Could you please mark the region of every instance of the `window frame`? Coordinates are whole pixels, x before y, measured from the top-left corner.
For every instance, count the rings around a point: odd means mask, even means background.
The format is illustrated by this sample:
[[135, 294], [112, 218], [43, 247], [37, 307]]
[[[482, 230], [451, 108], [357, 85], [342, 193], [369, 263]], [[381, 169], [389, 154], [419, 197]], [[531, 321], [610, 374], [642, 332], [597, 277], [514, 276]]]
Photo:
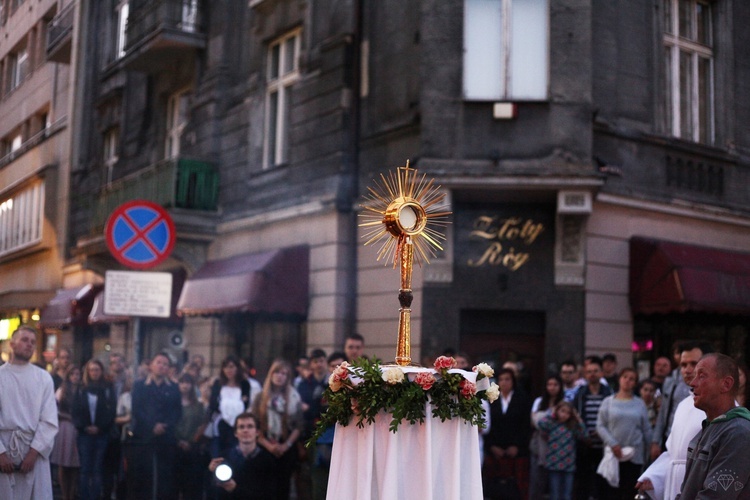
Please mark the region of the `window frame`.
[[17, 192], [11, 196], [4, 196], [0, 201], [0, 258], [17, 251], [36, 245], [42, 241], [45, 195], [45, 183], [43, 180]]
[[127, 26], [129, 18], [129, 0], [120, 0], [115, 7], [115, 28], [115, 42], [114, 59], [117, 60], [121, 59], [126, 54], [127, 36]]
[[[530, 16], [536, 16], [541, 12], [531, 0], [463, 0], [464, 19], [463, 23], [462, 98], [467, 101], [545, 102], [550, 98], [550, 0], [538, 0], [543, 10], [543, 23], [530, 23]], [[517, 60], [528, 61], [530, 57], [535, 64], [516, 64]], [[528, 81], [541, 81], [536, 88], [528, 85]], [[471, 33], [482, 33], [482, 37], [474, 37]], [[535, 30], [529, 30], [529, 26], [534, 26]], [[519, 24], [524, 27], [514, 29]]]
[[120, 132], [119, 127], [112, 127], [103, 134], [103, 161], [106, 171], [106, 184], [111, 185], [113, 178], [114, 169], [119, 159], [120, 137]]
[[[165, 133], [164, 154], [164, 159], [171, 159], [178, 158], [181, 150], [181, 138], [185, 128], [189, 121], [189, 108], [192, 91], [192, 87], [184, 87], [168, 96], [166, 107]], [[185, 112], [182, 113], [183, 107], [182, 100], [185, 100]]]
[[[263, 169], [271, 168], [286, 163], [289, 155], [288, 140], [289, 133], [288, 112], [290, 103], [289, 88], [300, 79], [299, 60], [302, 41], [302, 28], [296, 28], [275, 39], [269, 43], [266, 55], [266, 82], [263, 163]], [[293, 40], [292, 54], [287, 54], [288, 40]], [[279, 46], [279, 61], [275, 61], [273, 50]], [[291, 56], [291, 66], [288, 70], [284, 69]], [[274, 62], [279, 66], [274, 73]], [[275, 113], [270, 112], [275, 102]]]
[[[704, 144], [714, 144], [716, 131], [715, 116], [716, 101], [715, 90], [715, 40], [713, 30], [713, 11], [711, 3], [706, 0], [663, 0], [664, 15], [662, 16], [665, 82], [665, 130], [670, 136]], [[689, 115], [684, 117], [681, 86], [683, 82], [680, 64], [682, 54], [690, 57], [690, 77], [688, 83], [690, 92]], [[707, 44], [703, 44], [695, 38], [698, 31], [698, 18], [696, 14], [698, 4], [706, 9], [708, 18], [705, 23]], [[690, 37], [685, 37], [680, 31], [680, 5], [686, 3], [690, 5]], [[702, 96], [700, 90], [700, 60], [708, 62], [706, 81], [706, 95]], [[704, 96], [706, 100], [706, 124], [701, 121], [701, 100]], [[690, 130], [684, 130], [684, 120], [687, 119]], [[671, 27], [667, 27], [668, 20]]]

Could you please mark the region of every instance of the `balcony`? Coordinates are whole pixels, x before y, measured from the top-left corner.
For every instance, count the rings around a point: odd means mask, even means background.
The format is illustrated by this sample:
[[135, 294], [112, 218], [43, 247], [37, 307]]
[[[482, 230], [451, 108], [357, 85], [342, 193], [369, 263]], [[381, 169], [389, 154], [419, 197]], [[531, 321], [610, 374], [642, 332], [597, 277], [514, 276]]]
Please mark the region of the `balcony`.
[[46, 50], [47, 60], [65, 64], [70, 64], [75, 8], [75, 2], [71, 2], [62, 9], [52, 20], [48, 25]]
[[169, 61], [178, 66], [194, 63], [196, 50], [206, 48], [206, 38], [203, 28], [202, 2], [195, 0], [135, 0], [131, 4], [126, 35], [125, 54], [121, 60], [125, 68], [148, 73], [154, 73], [166, 70], [164, 61]]
[[161, 161], [126, 177], [114, 181], [102, 189], [94, 201], [92, 227], [92, 233], [101, 233], [110, 214], [120, 205], [125, 202], [138, 199], [151, 201], [165, 207], [193, 211], [215, 212], [217, 208], [219, 183], [218, 171], [212, 164], [196, 160], [180, 158]]

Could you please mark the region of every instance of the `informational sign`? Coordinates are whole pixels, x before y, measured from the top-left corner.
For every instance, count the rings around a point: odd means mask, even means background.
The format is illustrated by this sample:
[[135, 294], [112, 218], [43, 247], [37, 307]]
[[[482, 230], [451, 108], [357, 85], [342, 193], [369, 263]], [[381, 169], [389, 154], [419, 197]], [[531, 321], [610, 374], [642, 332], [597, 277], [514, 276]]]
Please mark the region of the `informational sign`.
[[136, 269], [145, 269], [153, 267], [165, 260], [170, 255], [175, 243], [175, 228], [171, 217], [165, 209], [155, 203], [144, 200], [135, 200], [121, 205], [110, 215], [105, 230], [105, 237], [108, 248], [114, 257], [125, 266]]
[[104, 314], [118, 316], [159, 317], [170, 317], [172, 297], [172, 273], [136, 271], [106, 271]]

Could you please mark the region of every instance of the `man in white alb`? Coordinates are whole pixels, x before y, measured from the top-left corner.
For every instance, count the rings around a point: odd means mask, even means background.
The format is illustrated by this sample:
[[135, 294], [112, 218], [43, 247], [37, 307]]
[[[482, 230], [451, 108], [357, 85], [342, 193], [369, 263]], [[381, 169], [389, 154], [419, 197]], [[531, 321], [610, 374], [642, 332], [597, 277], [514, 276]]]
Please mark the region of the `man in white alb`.
[[13, 356], [10, 362], [0, 366], [0, 500], [53, 500], [49, 459], [58, 427], [57, 409], [54, 395], [52, 378], [46, 371], [30, 363], [36, 344], [36, 330], [23, 324], [13, 334], [10, 344]]
[[[673, 500], [679, 492], [684, 476], [688, 445], [693, 437], [701, 430], [701, 423], [706, 417], [705, 412], [695, 407], [692, 393], [679, 403], [675, 412], [671, 431], [666, 440], [666, 450], [653, 462], [641, 476], [636, 486], [639, 490], [646, 492], [650, 497], [658, 500], [665, 499]], [[692, 343], [683, 346], [680, 359], [680, 372], [685, 383], [689, 385], [695, 376], [695, 367], [702, 356], [712, 350], [709, 345], [701, 343]]]

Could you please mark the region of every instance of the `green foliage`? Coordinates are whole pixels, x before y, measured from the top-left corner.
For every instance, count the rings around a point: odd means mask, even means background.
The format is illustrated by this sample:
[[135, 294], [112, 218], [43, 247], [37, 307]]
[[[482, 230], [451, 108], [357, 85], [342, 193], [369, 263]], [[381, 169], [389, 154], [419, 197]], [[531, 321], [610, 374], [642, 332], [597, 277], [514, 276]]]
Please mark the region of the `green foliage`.
[[[377, 359], [360, 358], [349, 365], [340, 365], [338, 382], [332, 382], [326, 390], [323, 397], [328, 402], [328, 408], [318, 421], [313, 434], [307, 442], [308, 447], [312, 446], [327, 428], [336, 424], [347, 426], [354, 420], [359, 428], [373, 423], [377, 415], [383, 410], [391, 415], [389, 430], [395, 433], [404, 420], [412, 424], [424, 424], [426, 403], [431, 401], [433, 418], [438, 418], [442, 421], [455, 418], [461, 418], [473, 425], [485, 427], [484, 415], [481, 400], [488, 399], [486, 391], [471, 393], [467, 396], [462, 394], [462, 383], [465, 379], [460, 373], [448, 373], [447, 369], [437, 370], [434, 374], [436, 380], [426, 391], [422, 385], [403, 376], [403, 380], [387, 382], [384, 378], [384, 372], [399, 368], [390, 366], [382, 367]], [[398, 372], [391, 372], [392, 375], [398, 376]], [[478, 379], [484, 378], [480, 372]], [[336, 373], [331, 377], [336, 378]]]

